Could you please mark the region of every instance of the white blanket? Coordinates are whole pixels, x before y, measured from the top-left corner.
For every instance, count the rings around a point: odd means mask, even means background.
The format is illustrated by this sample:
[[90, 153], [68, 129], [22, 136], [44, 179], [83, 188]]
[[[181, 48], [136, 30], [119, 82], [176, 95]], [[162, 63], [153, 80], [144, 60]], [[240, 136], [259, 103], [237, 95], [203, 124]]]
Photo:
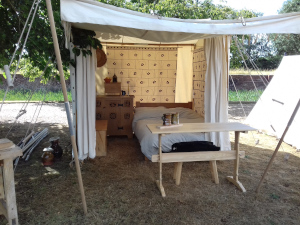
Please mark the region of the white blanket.
[[[167, 109], [163, 107], [154, 107], [152, 108], [148, 107], [142, 108], [136, 108], [134, 117], [132, 125], [135, 135], [138, 139], [140, 144], [142, 153], [150, 160], [151, 160], [152, 155], [158, 155], [158, 134], [152, 134], [146, 125], [148, 124], [161, 123], [162, 125], [162, 120], [161, 118], [164, 113], [172, 113], [179, 112], [179, 119], [180, 123], [199, 123], [203, 122], [203, 118], [191, 109], [181, 108], [177, 108]], [[177, 134], [170, 134], [162, 137], [162, 152], [170, 152], [173, 144], [178, 142], [201, 141], [205, 140], [205, 135], [202, 133], [179, 133]]]

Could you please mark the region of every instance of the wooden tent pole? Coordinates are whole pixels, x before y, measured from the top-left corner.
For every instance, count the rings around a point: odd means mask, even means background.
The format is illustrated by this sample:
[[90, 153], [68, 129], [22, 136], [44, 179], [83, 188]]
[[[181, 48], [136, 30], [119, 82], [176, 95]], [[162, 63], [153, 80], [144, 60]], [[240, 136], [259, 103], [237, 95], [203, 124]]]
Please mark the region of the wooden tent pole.
[[279, 149], [287, 132], [295, 117], [300, 106], [300, 99], [299, 99], [297, 104], [292, 115], [291, 116], [289, 121], [286, 127], [282, 136], [279, 141], [275, 150], [272, 157], [269, 162], [267, 168], [266, 168], [262, 177], [256, 189], [257, 194], [258, 193], [260, 189], [260, 187], [268, 171], [272, 164]]
[[71, 141], [73, 150], [74, 157], [76, 168], [81, 195], [82, 201], [83, 204], [84, 214], [87, 214], [87, 208], [84, 190], [81, 172], [78, 157], [77, 147], [75, 137], [73, 130], [72, 122], [71, 117], [69, 102], [67, 94], [66, 86], [65, 81], [60, 52], [57, 37], [56, 31], [51, 2], [50, 0], [46, 0], [46, 2], [48, 14], [53, 41], [56, 56], [58, 69], [59, 69], [60, 76], [60, 80], [62, 88], [64, 99], [66, 112], [68, 120], [69, 129], [71, 137]]

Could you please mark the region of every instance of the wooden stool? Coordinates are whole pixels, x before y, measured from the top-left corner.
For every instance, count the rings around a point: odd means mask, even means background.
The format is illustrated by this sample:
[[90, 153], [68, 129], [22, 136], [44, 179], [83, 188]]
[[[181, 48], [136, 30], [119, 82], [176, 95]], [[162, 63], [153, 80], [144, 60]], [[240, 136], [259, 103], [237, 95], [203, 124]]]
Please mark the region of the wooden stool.
[[107, 127], [108, 121], [106, 120], [96, 120], [96, 156], [106, 156], [107, 152]]
[[13, 161], [17, 156], [22, 156], [22, 151], [19, 147], [14, 145], [11, 141], [5, 138], [6, 139], [0, 139], [0, 160], [4, 162], [1, 163], [0, 172], [0, 214], [4, 215], [8, 221], [10, 225], [15, 225], [19, 224], [18, 221], [17, 207], [16, 203], [15, 186], [14, 178]]

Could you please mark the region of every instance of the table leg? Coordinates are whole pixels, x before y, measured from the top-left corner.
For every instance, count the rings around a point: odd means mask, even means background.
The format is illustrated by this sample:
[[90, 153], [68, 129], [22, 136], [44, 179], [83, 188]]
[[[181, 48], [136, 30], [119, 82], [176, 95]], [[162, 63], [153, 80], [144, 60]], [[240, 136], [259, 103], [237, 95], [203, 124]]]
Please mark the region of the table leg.
[[218, 184], [219, 184], [219, 181], [217, 167], [216, 160], [212, 160], [211, 162], [210, 160], [210, 165], [212, 177], [215, 183]]
[[175, 178], [176, 185], [179, 185], [180, 183], [182, 168], [183, 162], [176, 162], [175, 165], [173, 177], [174, 180]]
[[14, 177], [13, 164], [12, 159], [4, 159], [3, 175], [4, 181], [4, 188], [6, 200], [7, 219], [10, 225], [17, 225], [18, 223], [18, 218], [16, 201], [15, 188]]
[[236, 186], [243, 192], [246, 192], [246, 190], [243, 186], [241, 182], [239, 182], [238, 178], [239, 160], [239, 143], [240, 131], [235, 131], [235, 146], [234, 146], [236, 153], [236, 159], [234, 161], [234, 172], [233, 176], [227, 176], [227, 179]]
[[159, 143], [159, 180], [156, 181], [158, 187], [161, 193], [162, 197], [165, 197], [166, 196], [163, 185], [162, 184], [162, 157], [161, 142], [162, 134], [159, 134], [158, 137], [159, 141], [158, 145]]
[[235, 134], [235, 146], [234, 146], [236, 153], [236, 158], [234, 162], [234, 173], [233, 177], [235, 181], [238, 181], [238, 177], [239, 161], [239, 142], [240, 132], [236, 131]]

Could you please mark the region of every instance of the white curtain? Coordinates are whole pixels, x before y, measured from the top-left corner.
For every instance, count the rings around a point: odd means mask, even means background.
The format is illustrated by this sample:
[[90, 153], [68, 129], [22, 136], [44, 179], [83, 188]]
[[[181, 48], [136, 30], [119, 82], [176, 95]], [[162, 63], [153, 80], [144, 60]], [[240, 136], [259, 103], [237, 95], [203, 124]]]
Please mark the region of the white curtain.
[[175, 98], [175, 103], [182, 102], [188, 102], [192, 101], [193, 79], [193, 50], [194, 46], [182, 46], [184, 47], [179, 47], [178, 50], [177, 55], [178, 53], [177, 62], [176, 84]]
[[76, 86], [77, 94], [76, 92], [77, 100], [77, 132], [78, 154], [79, 160], [83, 160], [87, 158], [95, 158], [96, 154], [95, 149], [96, 142], [95, 119], [95, 105], [96, 93], [95, 80], [96, 58], [96, 53], [94, 49], [90, 48], [92, 52], [92, 56], [86, 54], [85, 58], [81, 53], [76, 59]]
[[[207, 65], [207, 69], [205, 77], [205, 101], [204, 105], [205, 109], [205, 122], [210, 123], [228, 122], [228, 103], [227, 99], [228, 81], [228, 55], [229, 39], [225, 36], [220, 37], [212, 38], [205, 40], [205, 50]], [[230, 145], [229, 132], [223, 132], [213, 133], [215, 132], [206, 134], [206, 139], [213, 142], [217, 146], [221, 147], [221, 150], [229, 150], [231, 149]]]

